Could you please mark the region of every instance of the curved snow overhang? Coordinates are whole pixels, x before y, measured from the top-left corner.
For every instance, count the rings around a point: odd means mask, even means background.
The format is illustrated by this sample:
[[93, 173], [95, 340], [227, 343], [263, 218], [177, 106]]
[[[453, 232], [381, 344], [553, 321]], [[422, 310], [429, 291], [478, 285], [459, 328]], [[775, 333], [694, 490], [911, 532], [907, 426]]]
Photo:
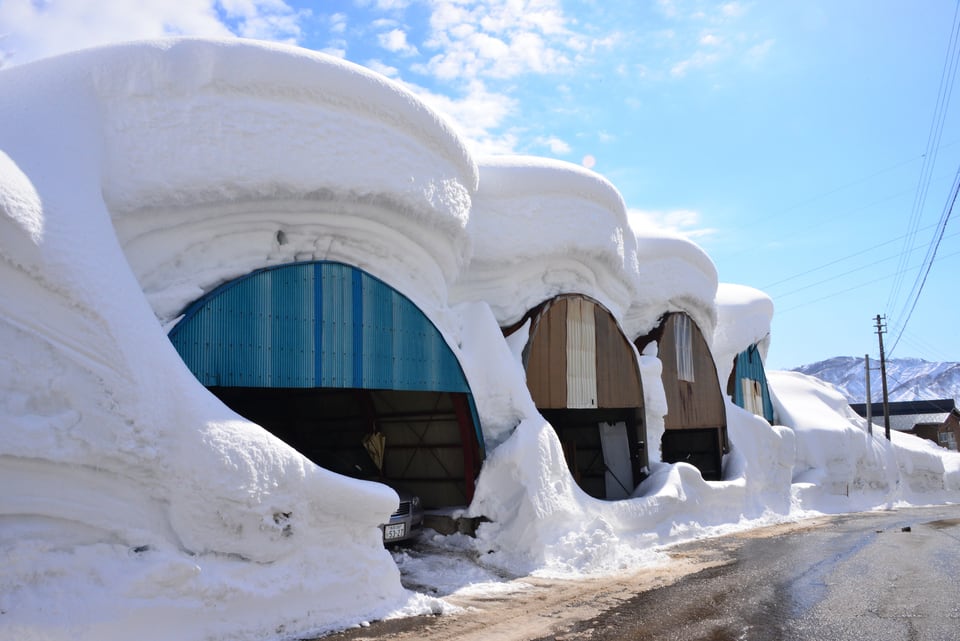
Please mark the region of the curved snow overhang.
[[635, 295], [636, 251], [635, 240], [630, 230], [623, 199], [615, 187], [603, 177], [580, 166], [552, 159], [522, 156], [502, 156], [479, 159], [480, 182], [467, 227], [474, 246], [473, 257], [451, 291], [451, 299], [487, 301], [501, 326], [511, 325], [536, 306], [560, 294], [578, 293], [596, 299], [619, 320]]
[[465, 226], [479, 175], [473, 159], [451, 126], [410, 92], [369, 70], [322, 54], [287, 46], [251, 41], [178, 38], [105, 47], [25, 65], [19, 71], [26, 74], [68, 77], [91, 101], [83, 110], [82, 128], [96, 132], [100, 191], [130, 264], [161, 321], [170, 321], [185, 305], [222, 282], [261, 267], [303, 260], [338, 260], [385, 278], [426, 307], [444, 305], [449, 284], [471, 252]]
[[691, 317], [709, 341], [712, 337], [718, 319], [714, 301], [718, 285], [717, 269], [706, 252], [691, 240], [664, 230], [634, 230], [634, 234], [637, 246], [636, 295], [625, 314], [624, 323], [627, 334], [634, 338], [647, 335], [658, 326], [660, 319], [668, 312], [684, 312]]
[[761, 359], [765, 361], [770, 337], [770, 328], [774, 311], [774, 305], [772, 299], [760, 290], [744, 285], [721, 283], [718, 287], [716, 296], [717, 322], [713, 337], [713, 348], [718, 364], [730, 362], [738, 354], [752, 345], [757, 345], [760, 352]]

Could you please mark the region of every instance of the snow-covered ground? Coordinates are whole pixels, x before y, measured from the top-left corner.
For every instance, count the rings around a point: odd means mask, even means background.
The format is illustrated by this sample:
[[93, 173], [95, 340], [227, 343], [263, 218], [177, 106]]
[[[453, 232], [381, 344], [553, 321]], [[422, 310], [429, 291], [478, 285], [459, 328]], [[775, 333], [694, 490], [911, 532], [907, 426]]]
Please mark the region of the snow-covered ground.
[[[198, 383], [165, 337], [179, 310], [212, 287], [258, 268], [303, 260], [336, 260], [359, 266], [404, 293], [436, 324], [463, 366], [480, 414], [487, 453], [468, 514], [487, 517], [474, 538], [459, 536], [436, 543], [454, 551], [418, 565], [423, 585], [496, 590], [499, 577], [533, 573], [572, 576], [612, 572], [662, 561], [661, 545], [824, 512], [960, 500], [960, 456], [909, 436], [869, 434], [836, 390], [800, 373], [768, 373], [780, 426], [726, 403], [731, 450], [724, 463], [724, 481], [705, 483], [692, 465], [651, 462], [651, 474], [626, 501], [602, 501], [584, 494], [567, 470], [559, 440], [530, 399], [516, 345], [504, 340], [499, 327], [551, 294], [580, 292], [601, 301], [632, 336], [648, 329], [664, 311], [684, 310], [712, 337], [718, 364], [755, 342], [774, 350], [777, 337], [768, 337], [773, 306], [760, 291], [719, 284], [714, 264], [696, 244], [652, 229], [632, 229], [615, 186], [582, 168], [537, 159], [474, 159], [454, 128], [401, 88], [367, 70], [312, 52], [258, 42], [173, 39], [92, 50], [0, 71], [0, 488], [0, 639], [35, 639], [285, 639], [307, 636], [386, 616], [445, 611], [442, 599], [401, 586], [399, 567], [408, 561], [383, 549], [378, 527], [398, 504], [392, 489], [321, 470], [270, 433], [230, 411]], [[640, 358], [650, 436], [657, 436], [665, 410], [658, 358], [648, 353]]]

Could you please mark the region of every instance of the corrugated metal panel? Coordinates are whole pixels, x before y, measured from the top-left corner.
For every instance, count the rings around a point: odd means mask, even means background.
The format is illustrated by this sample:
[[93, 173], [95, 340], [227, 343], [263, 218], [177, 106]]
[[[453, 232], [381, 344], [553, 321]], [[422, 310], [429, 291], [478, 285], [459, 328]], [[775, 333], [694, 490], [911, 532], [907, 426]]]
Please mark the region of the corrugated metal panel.
[[206, 386], [281, 387], [321, 387], [470, 392], [459, 363], [438, 330], [411, 301], [381, 281], [353, 267], [337, 263], [297, 263], [258, 271], [218, 288], [190, 307], [169, 338], [198, 379]]
[[568, 299], [566, 323], [567, 340], [566, 347], [567, 377], [567, 407], [583, 409], [597, 407], [597, 383], [596, 340], [593, 307], [590, 302], [579, 298]]
[[538, 408], [565, 408], [567, 403], [566, 380], [566, 314], [567, 300], [561, 299], [546, 304], [535, 317], [531, 333], [529, 348], [526, 358], [527, 383], [533, 400]]
[[537, 407], [542, 409], [585, 408], [630, 408], [643, 406], [643, 392], [634, 351], [613, 317], [600, 305], [585, 297], [569, 295], [552, 300], [531, 313], [533, 321], [529, 342], [524, 358], [528, 388]]
[[597, 360], [597, 384], [598, 408], [628, 408], [643, 407], [643, 390], [640, 378], [638, 365], [633, 348], [612, 315], [600, 305], [594, 305]]
[[[711, 352], [698, 326], [691, 319], [688, 326], [689, 330], [694, 381], [681, 380], [679, 374], [678, 352], [674, 347], [677, 343], [677, 319], [687, 315], [680, 312], [667, 315], [663, 322], [662, 332], [658, 345], [658, 355], [662, 364], [662, 378], [669, 413], [664, 417], [665, 429], [726, 428], [726, 417], [723, 391], [720, 386], [715, 363]], [[638, 345], [645, 344], [645, 337], [636, 341]]]
[[769, 422], [774, 422], [774, 414], [762, 360], [755, 345], [751, 345], [748, 349], [737, 355], [734, 370], [736, 379], [739, 383], [734, 386], [734, 401], [738, 406], [746, 408], [751, 405], [745, 397], [743, 381], [756, 381], [761, 396], [760, 403], [763, 411], [755, 411], [755, 413], [762, 416]]

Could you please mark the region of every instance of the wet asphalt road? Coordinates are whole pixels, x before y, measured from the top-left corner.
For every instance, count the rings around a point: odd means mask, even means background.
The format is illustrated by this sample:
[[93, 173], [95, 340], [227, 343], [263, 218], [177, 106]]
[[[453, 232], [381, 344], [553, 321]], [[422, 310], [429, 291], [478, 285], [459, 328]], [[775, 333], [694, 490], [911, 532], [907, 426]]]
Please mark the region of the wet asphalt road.
[[960, 506], [940, 506], [841, 516], [820, 527], [769, 538], [727, 537], [717, 541], [716, 553], [727, 564], [695, 573], [668, 587], [642, 593], [614, 609], [545, 640], [570, 641], [584, 639], [606, 641], [960, 641]]

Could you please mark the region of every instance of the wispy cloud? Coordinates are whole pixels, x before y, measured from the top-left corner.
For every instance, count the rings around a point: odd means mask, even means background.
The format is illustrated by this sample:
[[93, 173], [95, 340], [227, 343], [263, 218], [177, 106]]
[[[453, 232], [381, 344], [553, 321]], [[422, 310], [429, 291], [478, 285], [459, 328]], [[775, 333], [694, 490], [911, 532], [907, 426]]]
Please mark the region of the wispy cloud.
[[589, 46], [589, 40], [569, 30], [567, 18], [556, 0], [480, 0], [470, 3], [432, 2], [429, 22], [430, 34], [423, 44], [424, 49], [435, 52], [419, 70], [442, 80], [458, 78], [511, 78], [526, 73], [551, 73], [567, 69], [577, 52]]
[[631, 226], [637, 229], [648, 229], [671, 232], [692, 239], [702, 239], [714, 235], [718, 230], [702, 226], [700, 214], [696, 211], [681, 209], [665, 211], [630, 209], [628, 215]]
[[649, 34], [651, 40], [661, 50], [667, 52], [667, 65], [658, 73], [651, 73], [650, 77], [681, 79], [700, 71], [722, 70], [724, 66], [742, 62], [754, 67], [761, 64], [773, 45], [773, 40], [762, 40], [760, 35], [747, 27], [751, 6], [747, 3], [736, 1], [713, 5], [683, 0], [661, 0], [655, 5], [667, 26]]
[[555, 136], [540, 136], [534, 139], [534, 144], [538, 146], [548, 148], [554, 155], [564, 155], [569, 154], [572, 150], [571, 146], [566, 142]]
[[401, 81], [406, 87], [439, 112], [448, 117], [452, 125], [470, 144], [474, 152], [484, 154], [496, 154], [511, 153], [516, 149], [520, 131], [513, 129], [502, 130], [508, 118], [517, 108], [517, 101], [505, 94], [490, 91], [482, 81], [474, 80], [468, 83], [464, 91], [458, 96], [439, 93], [408, 82]]
[[346, 30], [348, 19], [347, 15], [343, 13], [335, 13], [327, 17], [329, 25], [329, 32], [337, 34], [343, 34]]

